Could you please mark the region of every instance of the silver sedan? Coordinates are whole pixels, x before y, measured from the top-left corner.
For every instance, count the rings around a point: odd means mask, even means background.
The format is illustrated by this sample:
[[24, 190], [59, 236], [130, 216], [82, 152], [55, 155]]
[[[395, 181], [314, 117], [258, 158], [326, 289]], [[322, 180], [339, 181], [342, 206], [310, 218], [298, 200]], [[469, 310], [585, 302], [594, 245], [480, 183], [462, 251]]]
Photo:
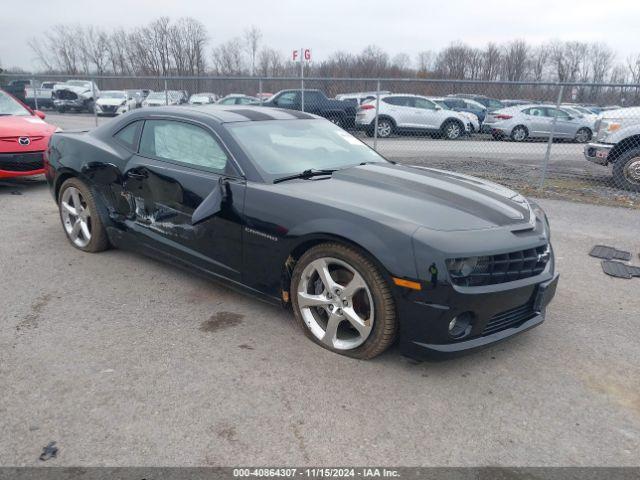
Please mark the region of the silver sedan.
[[508, 138], [520, 142], [530, 138], [548, 138], [553, 128], [553, 138], [570, 139], [580, 143], [587, 143], [593, 135], [593, 120], [580, 116], [578, 116], [563, 108], [557, 108], [553, 105], [520, 105], [499, 110], [492, 113], [490, 117], [485, 120], [485, 125], [489, 126], [493, 137], [500, 140]]

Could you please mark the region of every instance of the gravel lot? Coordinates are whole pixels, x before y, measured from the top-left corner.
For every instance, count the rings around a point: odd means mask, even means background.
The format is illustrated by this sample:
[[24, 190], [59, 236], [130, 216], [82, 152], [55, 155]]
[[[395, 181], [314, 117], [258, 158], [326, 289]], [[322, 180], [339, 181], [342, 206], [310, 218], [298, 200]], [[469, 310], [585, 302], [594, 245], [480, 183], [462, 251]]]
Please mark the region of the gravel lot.
[[415, 364], [401, 357], [395, 348], [373, 361], [363, 362], [341, 357], [313, 345], [298, 331], [288, 313], [156, 261], [116, 249], [95, 255], [82, 253], [67, 244], [49, 191], [42, 181], [14, 181], [0, 185], [0, 281], [5, 290], [0, 322], [0, 465], [36, 465], [43, 446], [57, 440], [60, 452], [48, 465], [116, 466], [189, 465], [368, 465], [640, 465], [640, 295], [640, 279], [618, 280], [603, 275], [598, 261], [586, 255], [593, 244], [602, 243], [633, 251], [638, 265], [640, 223], [634, 210], [541, 199], [550, 216], [561, 281], [545, 324], [510, 341], [471, 356], [444, 362]]
[[[515, 188], [526, 194], [596, 204], [640, 208], [640, 195], [619, 190], [613, 183], [611, 169], [592, 164], [584, 159], [582, 144], [556, 142], [552, 145], [544, 191], [539, 190], [547, 141], [537, 141], [521, 143], [493, 141], [489, 135], [475, 135], [472, 137], [456, 141], [436, 140], [426, 137], [398, 137], [378, 141], [378, 150], [389, 159], [405, 163], [425, 165], [483, 177]], [[95, 126], [94, 116], [87, 114], [60, 114], [50, 111], [46, 120], [65, 129], [89, 129]], [[355, 133], [372, 146], [374, 141], [360, 133]], [[98, 124], [110, 121], [111, 117], [99, 117]]]

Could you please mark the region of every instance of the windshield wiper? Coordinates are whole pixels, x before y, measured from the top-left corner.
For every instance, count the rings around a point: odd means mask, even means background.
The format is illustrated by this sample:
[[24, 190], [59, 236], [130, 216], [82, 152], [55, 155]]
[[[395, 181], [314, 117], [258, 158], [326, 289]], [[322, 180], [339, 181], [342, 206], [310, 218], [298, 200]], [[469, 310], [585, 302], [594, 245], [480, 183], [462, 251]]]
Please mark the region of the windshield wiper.
[[315, 176], [326, 175], [330, 175], [338, 169], [307, 169], [300, 173], [295, 174], [275, 179], [272, 183], [278, 183], [293, 179], [307, 179]]

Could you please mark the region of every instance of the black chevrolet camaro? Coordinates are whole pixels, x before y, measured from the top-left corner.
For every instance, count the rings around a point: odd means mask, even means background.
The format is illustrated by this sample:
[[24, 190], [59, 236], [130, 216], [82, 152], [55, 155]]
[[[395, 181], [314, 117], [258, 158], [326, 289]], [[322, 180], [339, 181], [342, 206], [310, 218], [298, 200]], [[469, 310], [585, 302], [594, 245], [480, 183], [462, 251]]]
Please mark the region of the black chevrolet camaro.
[[398, 338], [402, 353], [415, 357], [463, 352], [488, 345], [541, 324], [557, 283], [547, 217], [537, 205], [507, 188], [472, 177], [439, 170], [399, 165], [388, 161], [353, 136], [324, 119], [300, 112], [258, 107], [222, 106], [192, 106], [135, 110], [89, 132], [61, 132], [52, 136], [46, 161], [46, 176], [59, 209], [63, 228], [72, 245], [86, 252], [99, 252], [112, 246], [135, 250], [219, 280], [244, 291], [292, 309], [297, 323], [315, 343], [336, 352], [358, 358], [372, 358], [385, 350]]

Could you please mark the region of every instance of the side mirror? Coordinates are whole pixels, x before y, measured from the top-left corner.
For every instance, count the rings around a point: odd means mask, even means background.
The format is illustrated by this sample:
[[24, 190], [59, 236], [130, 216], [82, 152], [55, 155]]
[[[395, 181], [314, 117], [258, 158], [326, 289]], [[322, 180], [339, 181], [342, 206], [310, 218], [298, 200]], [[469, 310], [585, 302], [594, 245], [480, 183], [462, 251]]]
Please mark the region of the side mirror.
[[191, 221], [194, 226], [218, 214], [222, 209], [223, 203], [229, 198], [229, 185], [227, 181], [224, 177], [221, 176], [216, 187], [200, 204], [193, 213]]
[[42, 113], [44, 112], [38, 110], [34, 110], [34, 114], [41, 119], [44, 120], [46, 117], [45, 113]]

